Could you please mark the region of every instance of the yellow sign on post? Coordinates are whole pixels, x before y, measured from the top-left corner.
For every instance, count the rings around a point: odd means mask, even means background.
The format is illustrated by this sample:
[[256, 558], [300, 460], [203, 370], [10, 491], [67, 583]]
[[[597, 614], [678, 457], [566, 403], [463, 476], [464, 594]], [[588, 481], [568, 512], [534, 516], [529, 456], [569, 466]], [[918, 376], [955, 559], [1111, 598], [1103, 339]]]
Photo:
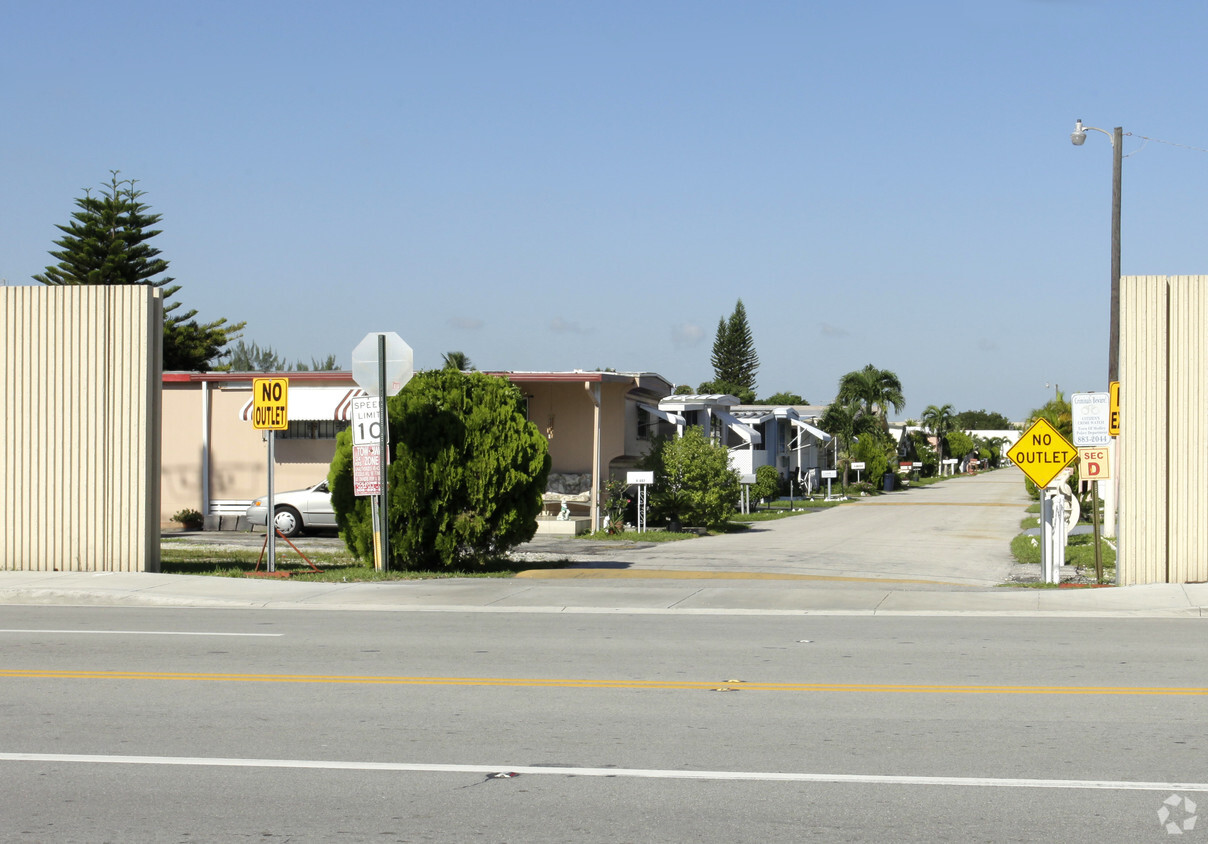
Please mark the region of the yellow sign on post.
[[262, 378], [253, 380], [253, 429], [276, 430], [286, 430], [288, 426], [288, 378]]
[[1078, 454], [1073, 445], [1066, 440], [1054, 426], [1042, 417], [1028, 428], [1020, 438], [1007, 452], [1009, 459], [1024, 471], [1025, 475], [1040, 488], [1046, 487]]
[[1111, 381], [1109, 387], [1109, 435], [1113, 437], [1119, 436], [1120, 426], [1120, 381]]

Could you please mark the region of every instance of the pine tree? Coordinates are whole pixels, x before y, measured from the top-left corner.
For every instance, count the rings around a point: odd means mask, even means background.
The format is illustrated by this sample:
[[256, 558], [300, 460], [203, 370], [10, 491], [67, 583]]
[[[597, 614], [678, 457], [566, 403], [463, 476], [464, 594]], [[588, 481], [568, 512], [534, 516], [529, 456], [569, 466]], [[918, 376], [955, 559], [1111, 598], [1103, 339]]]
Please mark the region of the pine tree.
[[756, 386], [755, 377], [759, 364], [745, 310], [740, 298], [731, 317], [720, 320], [715, 338], [711, 359], [714, 370], [713, 383], [732, 386], [754, 395]]
[[77, 209], [68, 225], [56, 225], [65, 235], [54, 242], [60, 249], [49, 254], [59, 261], [33, 280], [46, 285], [119, 285], [140, 284], [158, 287], [163, 291], [164, 312], [163, 369], [168, 370], [208, 371], [215, 360], [225, 354], [226, 344], [237, 337], [245, 323], [228, 325], [225, 318], [201, 325], [195, 320], [196, 310], [175, 314], [181, 303], [167, 301], [181, 289], [171, 277], [160, 277], [168, 270], [168, 263], [148, 241], [162, 232], [152, 228], [162, 219], [139, 200], [144, 193], [136, 189], [136, 180], [118, 180], [118, 171], [111, 171], [111, 181], [95, 196], [89, 188], [76, 202]]
[[728, 327], [725, 319], [721, 317], [719, 321], [712, 350], [711, 361], [714, 371], [714, 381], [730, 381], [729, 375], [733, 369], [732, 355], [728, 341]]

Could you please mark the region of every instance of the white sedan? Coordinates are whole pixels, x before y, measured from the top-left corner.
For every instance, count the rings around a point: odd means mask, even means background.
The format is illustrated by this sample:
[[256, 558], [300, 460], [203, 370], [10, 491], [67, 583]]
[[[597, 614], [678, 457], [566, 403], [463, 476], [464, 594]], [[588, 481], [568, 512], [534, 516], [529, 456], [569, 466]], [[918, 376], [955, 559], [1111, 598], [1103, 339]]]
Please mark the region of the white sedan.
[[[293, 537], [305, 530], [313, 528], [336, 528], [337, 524], [327, 484], [324, 480], [311, 488], [274, 493], [275, 524], [278, 531], [286, 537]], [[266, 525], [267, 494], [255, 499], [245, 514], [250, 525]]]

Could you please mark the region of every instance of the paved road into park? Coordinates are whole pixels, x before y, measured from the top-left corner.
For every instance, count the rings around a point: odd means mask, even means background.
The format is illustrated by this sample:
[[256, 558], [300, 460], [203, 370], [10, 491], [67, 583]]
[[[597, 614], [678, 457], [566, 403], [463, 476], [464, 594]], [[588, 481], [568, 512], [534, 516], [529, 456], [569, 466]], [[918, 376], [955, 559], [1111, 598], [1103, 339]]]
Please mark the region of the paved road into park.
[[[1019, 469], [1012, 468], [971, 476], [957, 477], [939, 484], [876, 496], [786, 519], [754, 523], [749, 531], [603, 553], [597, 558], [606, 565], [622, 570], [769, 573], [841, 578], [989, 586], [1004, 583], [1014, 563], [1008, 544], [1018, 533], [1030, 502]], [[598, 564], [587, 559], [579, 567], [593, 568]]]

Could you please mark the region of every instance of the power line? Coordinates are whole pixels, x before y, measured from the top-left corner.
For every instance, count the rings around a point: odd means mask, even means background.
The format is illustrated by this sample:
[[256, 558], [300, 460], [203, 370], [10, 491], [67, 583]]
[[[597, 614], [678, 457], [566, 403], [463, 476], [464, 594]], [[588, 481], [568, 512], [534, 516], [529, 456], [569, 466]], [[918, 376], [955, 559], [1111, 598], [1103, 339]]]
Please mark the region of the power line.
[[[1145, 136], [1137, 135], [1128, 131], [1125, 135], [1139, 138], [1147, 142], [1153, 142], [1160, 143], [1192, 151], [1204, 152], [1208, 153], [1208, 149], [1200, 148], [1184, 144], [1162, 140]], [[1143, 143], [1141, 149], [1145, 148]], [[1136, 153], [1129, 153], [1131, 155]]]

